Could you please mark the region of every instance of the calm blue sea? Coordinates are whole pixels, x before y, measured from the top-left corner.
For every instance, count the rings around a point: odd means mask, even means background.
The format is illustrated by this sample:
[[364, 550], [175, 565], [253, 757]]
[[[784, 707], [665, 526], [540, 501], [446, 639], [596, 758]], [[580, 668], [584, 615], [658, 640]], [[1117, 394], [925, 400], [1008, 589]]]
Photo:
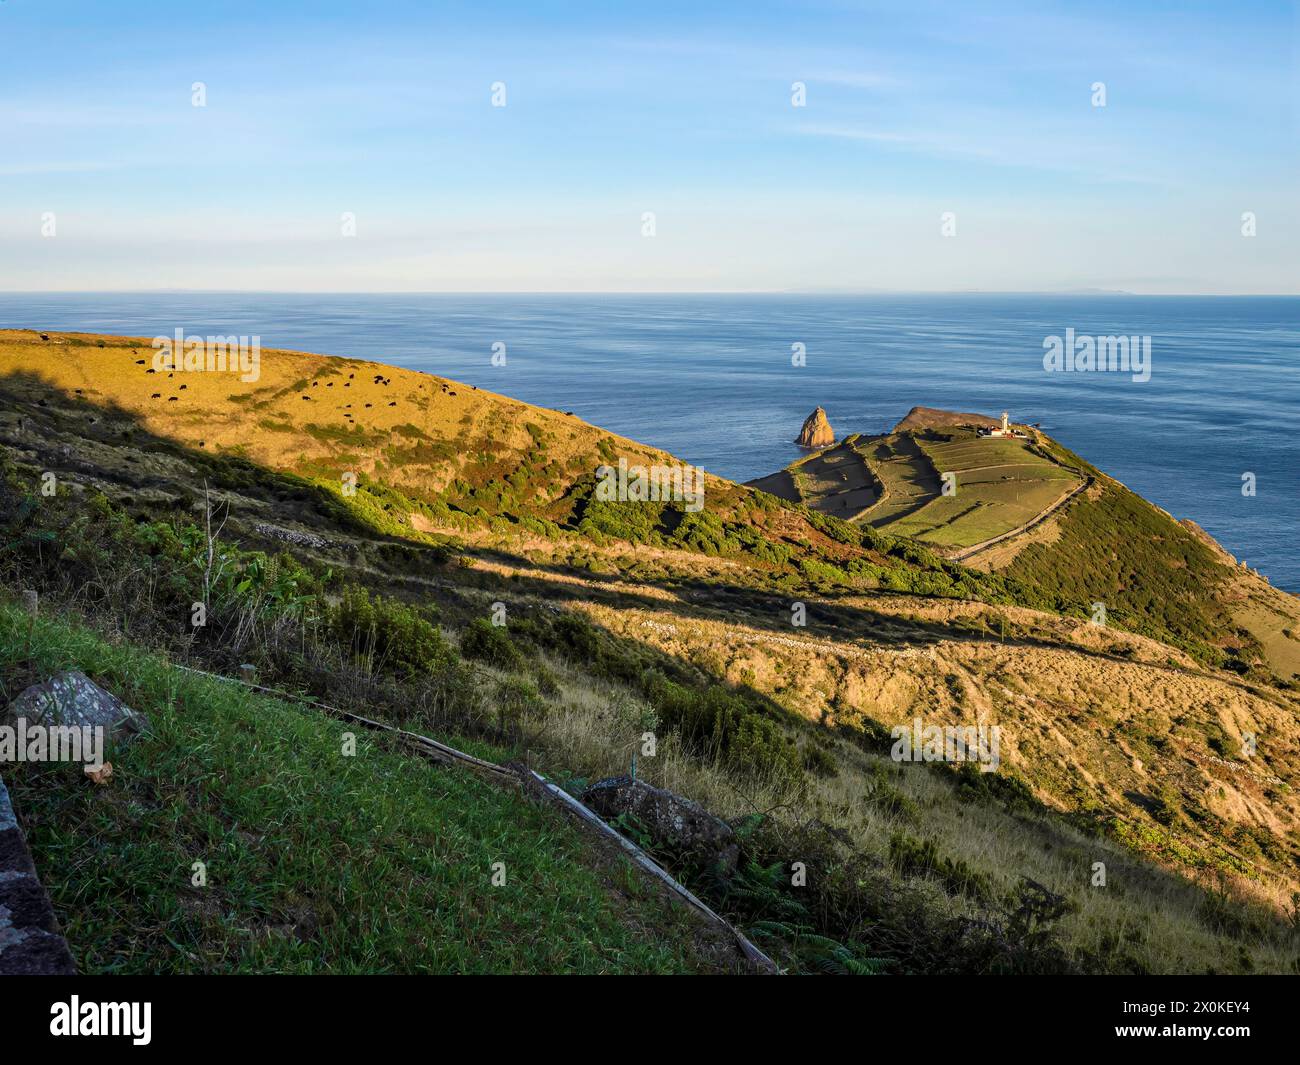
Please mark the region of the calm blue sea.
[[[739, 481], [774, 471], [800, 453], [790, 443], [807, 413], [822, 404], [838, 434], [884, 431], [916, 404], [995, 414], [1006, 408], [1017, 421], [1037, 422], [1068, 446], [1180, 518], [1194, 518], [1231, 551], [1286, 589], [1300, 591], [1300, 297], [1183, 297], [1000, 295], [754, 296], [74, 294], [0, 294], [0, 326], [153, 335], [174, 332], [258, 334], [264, 346], [364, 357], [441, 374], [541, 405], [558, 408]], [[1049, 374], [1042, 369], [1043, 339], [1068, 329], [1090, 335], [1151, 335], [1152, 379], [1137, 384], [1124, 374]], [[1242, 496], [1242, 474], [1256, 474], [1257, 496]], [[807, 365], [791, 366], [792, 344], [805, 345]], [[490, 363], [496, 342], [505, 344], [506, 366]]]

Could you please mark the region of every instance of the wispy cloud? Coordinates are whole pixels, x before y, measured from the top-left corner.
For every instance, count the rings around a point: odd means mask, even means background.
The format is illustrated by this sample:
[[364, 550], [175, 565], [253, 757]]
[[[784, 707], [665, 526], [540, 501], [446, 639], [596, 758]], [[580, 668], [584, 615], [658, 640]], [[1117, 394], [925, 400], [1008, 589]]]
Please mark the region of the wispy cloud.
[[994, 162], [1005, 161], [991, 149], [944, 141], [932, 135], [921, 135], [836, 124], [805, 124], [797, 127], [796, 132], [808, 136], [897, 145], [901, 147], [937, 156], [955, 156], [985, 160]]
[[809, 75], [805, 80], [818, 83], [837, 85], [852, 88], [871, 90], [900, 87], [903, 83], [895, 77], [874, 71], [843, 72], [837, 71], [819, 71]]
[[66, 173], [87, 173], [120, 169], [121, 164], [113, 162], [81, 161], [35, 161], [19, 163], [0, 163], [0, 176], [18, 176]]

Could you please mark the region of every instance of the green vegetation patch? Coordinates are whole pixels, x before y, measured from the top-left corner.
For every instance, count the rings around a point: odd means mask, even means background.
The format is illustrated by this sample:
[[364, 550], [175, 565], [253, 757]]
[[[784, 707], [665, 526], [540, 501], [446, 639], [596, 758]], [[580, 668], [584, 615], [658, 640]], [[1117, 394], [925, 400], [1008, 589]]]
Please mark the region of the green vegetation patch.
[[[81, 970], [90, 973], [282, 972], [287, 973], [435, 972], [669, 972], [693, 969], [688, 933], [665, 930], [684, 919], [628, 876], [618, 874], [624, 900], [612, 895], [592, 851], [568, 823], [511, 790], [490, 786], [463, 769], [439, 767], [388, 748], [386, 738], [235, 686], [182, 672], [155, 656], [114, 644], [56, 620], [40, 619], [28, 639], [28, 618], [12, 605], [0, 605], [0, 674], [7, 697], [32, 680], [66, 668], [80, 668], [150, 717], [151, 732], [112, 756], [114, 776], [103, 788], [91, 785], [76, 765], [7, 765], [5, 776], [40, 870]], [[342, 756], [347, 732], [356, 732], [356, 756]], [[504, 863], [505, 884], [492, 886], [493, 863]], [[194, 886], [198, 862], [204, 863], [206, 886]]]

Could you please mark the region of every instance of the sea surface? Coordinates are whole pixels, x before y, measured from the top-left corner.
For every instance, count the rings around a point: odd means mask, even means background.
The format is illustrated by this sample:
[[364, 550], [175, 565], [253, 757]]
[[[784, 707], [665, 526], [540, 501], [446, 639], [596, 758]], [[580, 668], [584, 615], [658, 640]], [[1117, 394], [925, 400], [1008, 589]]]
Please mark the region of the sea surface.
[[[741, 482], [774, 471], [802, 454], [791, 442], [812, 408], [823, 405], [836, 434], [886, 431], [914, 405], [998, 414], [1033, 423], [1178, 518], [1192, 518], [1237, 556], [1289, 591], [1300, 590], [1300, 297], [1150, 297], [1119, 295], [344, 295], [143, 293], [139, 294], [0, 294], [0, 326], [155, 336], [174, 332], [259, 335], [263, 346], [363, 357], [449, 377], [544, 406], [558, 408]], [[1121, 373], [1049, 373], [1043, 369], [1044, 339], [1071, 328], [1078, 334], [1151, 336], [1152, 373], [1145, 383]], [[792, 345], [803, 345], [807, 365], [792, 366]], [[1256, 495], [1242, 495], [1245, 473], [1255, 474]], [[505, 366], [491, 363], [495, 344], [504, 344]]]

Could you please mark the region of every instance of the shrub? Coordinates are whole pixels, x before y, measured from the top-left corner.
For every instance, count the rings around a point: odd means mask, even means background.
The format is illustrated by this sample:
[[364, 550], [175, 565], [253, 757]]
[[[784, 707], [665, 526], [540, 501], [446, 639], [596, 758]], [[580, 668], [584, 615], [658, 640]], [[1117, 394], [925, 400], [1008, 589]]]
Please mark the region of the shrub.
[[372, 598], [365, 588], [351, 586], [344, 591], [341, 601], [329, 611], [328, 627], [356, 656], [372, 659], [378, 669], [388, 668], [408, 676], [440, 672], [455, 664], [455, 653], [437, 628], [417, 609], [395, 600], [376, 595]]
[[797, 745], [777, 723], [751, 707], [745, 698], [716, 685], [701, 689], [687, 687], [655, 675], [646, 684], [647, 693], [665, 727], [677, 731], [686, 743], [698, 752], [719, 757], [741, 773], [757, 776], [770, 776], [792, 784], [802, 775], [801, 757]]
[[963, 895], [974, 900], [987, 903], [993, 898], [992, 884], [988, 876], [972, 869], [962, 860], [941, 856], [933, 839], [919, 840], [903, 832], [897, 832], [890, 838], [889, 851], [891, 863], [905, 876], [928, 876], [939, 880], [950, 893]]
[[523, 722], [528, 718], [539, 719], [545, 717], [549, 707], [534, 686], [523, 678], [511, 677], [496, 684], [493, 700], [497, 714], [498, 723], [502, 733], [513, 737], [517, 740], [521, 738]]
[[461, 633], [460, 650], [465, 657], [481, 661], [503, 670], [517, 670], [522, 663], [524, 657], [503, 626], [498, 626], [483, 618], [476, 618]]
[[561, 688], [559, 680], [553, 671], [544, 665], [538, 665], [536, 679], [538, 689], [544, 696], [553, 697], [560, 694]]
[[825, 778], [832, 778], [838, 775], [838, 767], [832, 755], [823, 747], [814, 746], [806, 749], [803, 755], [803, 767], [814, 775]]

